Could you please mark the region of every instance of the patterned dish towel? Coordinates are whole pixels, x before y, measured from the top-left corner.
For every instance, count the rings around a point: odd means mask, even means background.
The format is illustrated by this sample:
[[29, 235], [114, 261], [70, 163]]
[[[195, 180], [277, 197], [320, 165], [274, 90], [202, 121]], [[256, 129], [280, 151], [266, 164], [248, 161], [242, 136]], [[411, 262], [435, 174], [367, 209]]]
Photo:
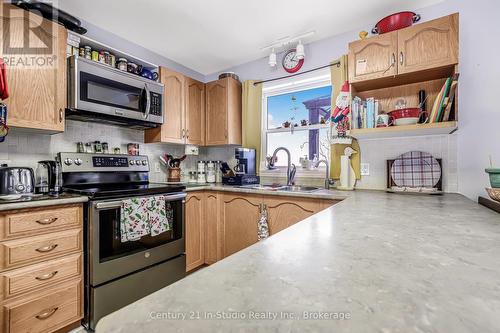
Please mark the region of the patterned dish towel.
[[134, 241], [150, 233], [149, 217], [148, 212], [148, 202], [150, 198], [130, 198], [132, 199], [123, 200], [121, 210], [120, 222], [121, 242]]
[[133, 241], [137, 240], [146, 235], [156, 236], [172, 229], [173, 221], [173, 209], [170, 203], [165, 203], [165, 196], [154, 196], [156, 197], [126, 199], [122, 201], [122, 205], [120, 221], [121, 242]]
[[168, 231], [172, 229], [173, 219], [173, 209], [170, 202], [165, 202], [165, 196], [154, 196], [156, 197], [151, 197], [148, 205], [151, 236], [156, 236], [164, 232]]
[[268, 220], [268, 215], [266, 207], [261, 210], [261, 215], [258, 224], [257, 234], [258, 238], [259, 241], [265, 239], [270, 236], [269, 235]]

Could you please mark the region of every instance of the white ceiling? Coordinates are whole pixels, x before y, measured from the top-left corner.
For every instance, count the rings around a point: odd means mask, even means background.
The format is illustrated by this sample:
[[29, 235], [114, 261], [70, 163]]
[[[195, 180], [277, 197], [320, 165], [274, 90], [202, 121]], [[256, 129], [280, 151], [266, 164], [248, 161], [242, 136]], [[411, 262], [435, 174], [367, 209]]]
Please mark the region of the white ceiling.
[[376, 23], [378, 19], [388, 14], [402, 10], [412, 10], [436, 3], [443, 0], [417, 0], [413, 1], [387, 0], [368, 1], [362, 0], [222, 0], [59, 0], [59, 7], [80, 18], [142, 46], [194, 70], [206, 75], [266, 56], [267, 51], [260, 51], [261, 47], [269, 44], [280, 38], [313, 30], [317, 33], [305, 41], [307, 43]]

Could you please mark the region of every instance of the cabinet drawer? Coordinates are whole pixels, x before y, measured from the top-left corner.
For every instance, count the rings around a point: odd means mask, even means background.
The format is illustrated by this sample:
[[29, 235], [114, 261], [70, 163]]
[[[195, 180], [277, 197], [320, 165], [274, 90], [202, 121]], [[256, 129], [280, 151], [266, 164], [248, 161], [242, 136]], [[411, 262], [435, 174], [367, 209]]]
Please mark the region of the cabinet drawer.
[[19, 333], [39, 333], [52, 332], [67, 325], [76, 321], [82, 317], [82, 308], [81, 304], [82, 290], [82, 283], [81, 279], [76, 279], [62, 284], [57, 287], [29, 298], [25, 298], [10, 302], [7, 302], [2, 305], [2, 316], [3, 328], [2, 332]]
[[53, 207], [47, 209], [34, 209], [23, 211], [8, 212], [0, 215], [0, 224], [1, 228], [0, 235], [0, 240], [36, 235], [42, 233], [51, 232], [62, 229], [65, 229], [78, 226], [82, 224], [82, 210], [81, 205], [75, 205], [71, 206]]
[[67, 231], [57, 232], [39, 236], [7, 241], [0, 243], [0, 271], [32, 263], [38, 262], [74, 251], [81, 250], [82, 246], [80, 229], [72, 229]]
[[82, 271], [82, 254], [78, 253], [60, 258], [29, 266], [0, 273], [0, 301], [21, 295], [25, 293], [48, 287], [54, 286], [59, 282], [66, 279], [80, 276]]

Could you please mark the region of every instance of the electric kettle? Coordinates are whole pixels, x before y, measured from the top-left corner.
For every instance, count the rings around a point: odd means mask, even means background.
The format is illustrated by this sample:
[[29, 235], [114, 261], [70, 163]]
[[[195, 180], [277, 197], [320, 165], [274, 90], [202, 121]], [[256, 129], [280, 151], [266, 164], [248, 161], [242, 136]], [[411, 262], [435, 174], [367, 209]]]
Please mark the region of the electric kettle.
[[35, 192], [41, 194], [58, 194], [61, 190], [61, 185], [62, 181], [61, 176], [61, 169], [60, 164], [56, 161], [48, 160], [43, 161], [39, 161], [35, 173]]

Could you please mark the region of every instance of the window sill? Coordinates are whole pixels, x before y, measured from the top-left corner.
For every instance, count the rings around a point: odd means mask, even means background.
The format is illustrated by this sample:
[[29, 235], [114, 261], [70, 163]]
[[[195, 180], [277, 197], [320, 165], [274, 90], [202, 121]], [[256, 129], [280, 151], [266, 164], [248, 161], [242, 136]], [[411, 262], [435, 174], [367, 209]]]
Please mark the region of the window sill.
[[[319, 168], [314, 170], [310, 170], [299, 168], [297, 168], [295, 178], [318, 178], [325, 179], [326, 168]], [[266, 169], [261, 169], [259, 175], [265, 177], [282, 177], [286, 178], [286, 167], [279, 167], [278, 169], [272, 170]]]

